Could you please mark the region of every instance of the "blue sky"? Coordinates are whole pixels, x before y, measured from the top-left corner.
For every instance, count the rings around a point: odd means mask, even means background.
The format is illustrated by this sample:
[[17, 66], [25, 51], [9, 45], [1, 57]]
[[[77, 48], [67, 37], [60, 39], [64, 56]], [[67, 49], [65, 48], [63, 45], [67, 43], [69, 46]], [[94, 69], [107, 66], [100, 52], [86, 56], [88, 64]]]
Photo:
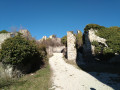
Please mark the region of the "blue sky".
[[42, 38], [43, 35], [49, 36], [53, 34], [57, 35], [59, 37], [65, 36], [67, 31], [75, 31], [80, 30], [83, 32], [84, 27], [88, 24], [93, 23], [105, 26], [107, 27], [112, 26], [120, 26], [120, 0], [0, 0], [0, 30], [4, 30], [3, 29], [10, 31], [11, 29], [11, 27], [17, 27], [18, 29], [21, 27], [23, 27], [27, 29], [31, 32], [32, 36], [38, 39]]

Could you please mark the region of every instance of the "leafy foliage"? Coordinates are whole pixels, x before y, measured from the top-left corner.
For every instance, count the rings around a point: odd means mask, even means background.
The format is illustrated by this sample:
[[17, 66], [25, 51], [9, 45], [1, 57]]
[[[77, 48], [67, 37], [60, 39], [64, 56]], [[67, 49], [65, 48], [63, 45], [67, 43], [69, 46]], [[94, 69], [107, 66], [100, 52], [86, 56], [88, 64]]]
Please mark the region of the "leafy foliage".
[[98, 31], [96, 34], [101, 37], [106, 39], [108, 41], [106, 42], [108, 46], [113, 52], [113, 53], [117, 53], [120, 54], [120, 28], [118, 27], [109, 27], [111, 28], [106, 28], [99, 30]]
[[86, 27], [84, 29], [85, 32], [91, 29], [91, 28], [97, 30], [104, 29], [106, 27], [102, 26], [101, 26], [97, 24], [90, 24], [86, 25]]
[[[116, 54], [114, 53], [120, 54], [120, 27], [115, 27], [117, 26], [107, 28], [107, 27], [100, 26], [96, 25], [95, 28], [92, 29], [95, 29], [97, 30], [96, 35], [97, 35], [102, 38], [106, 39], [106, 45], [107, 43], [108, 47], [106, 47], [102, 45], [100, 44], [102, 43], [94, 42], [93, 40], [92, 45], [96, 46], [95, 47], [95, 53], [98, 54], [99, 54], [99, 53], [104, 55], [104, 56], [109, 58], [110, 57], [114, 56]], [[89, 30], [91, 26], [91, 29], [92, 27], [90, 24], [90, 26], [88, 25], [87, 28], [89, 26], [89, 28]]]
[[66, 46], [67, 46], [67, 36], [65, 36], [61, 38], [61, 43]]
[[96, 47], [100, 45], [99, 44], [97, 41], [93, 41], [92, 44], [93, 45]]
[[53, 38], [56, 38], [56, 35], [52, 35]]
[[0, 31], [0, 35], [2, 33], [7, 33], [9, 32], [5, 30], [1, 30], [3, 31]]
[[82, 45], [83, 44], [82, 39], [82, 32], [80, 30], [78, 34], [76, 34], [76, 46], [78, 50]]
[[27, 40], [19, 35], [17, 36], [16, 36], [12, 38], [10, 38], [6, 40], [5, 41], [2, 45], [0, 60], [4, 63], [8, 64], [17, 65], [23, 63], [21, 64], [26, 64], [33, 61], [34, 60], [33, 57], [38, 57], [39, 55], [39, 53], [37, 49], [36, 45], [34, 41], [31, 41]]

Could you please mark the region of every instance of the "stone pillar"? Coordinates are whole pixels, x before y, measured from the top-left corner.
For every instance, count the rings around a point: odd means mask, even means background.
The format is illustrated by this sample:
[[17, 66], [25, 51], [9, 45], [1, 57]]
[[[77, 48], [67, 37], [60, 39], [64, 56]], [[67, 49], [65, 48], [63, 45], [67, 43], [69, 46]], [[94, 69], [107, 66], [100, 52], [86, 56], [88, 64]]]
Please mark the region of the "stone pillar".
[[76, 44], [75, 46], [76, 42], [76, 38], [72, 32], [68, 31], [67, 34], [67, 56], [68, 60], [76, 60], [77, 53], [76, 48]]

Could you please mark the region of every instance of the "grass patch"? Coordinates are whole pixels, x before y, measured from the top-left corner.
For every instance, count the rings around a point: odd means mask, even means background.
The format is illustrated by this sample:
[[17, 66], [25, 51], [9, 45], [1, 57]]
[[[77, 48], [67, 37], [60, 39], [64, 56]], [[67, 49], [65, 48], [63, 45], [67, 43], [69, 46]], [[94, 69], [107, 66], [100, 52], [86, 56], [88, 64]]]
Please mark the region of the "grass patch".
[[23, 78], [13, 80], [11, 79], [3, 80], [1, 81], [0, 79], [0, 87], [1, 85], [0, 89], [9, 90], [48, 90], [50, 86], [51, 82], [50, 84], [50, 79], [51, 75], [50, 72], [50, 68], [47, 62], [47, 65], [43, 68], [39, 70], [34, 73], [30, 74], [27, 75], [22, 77]]

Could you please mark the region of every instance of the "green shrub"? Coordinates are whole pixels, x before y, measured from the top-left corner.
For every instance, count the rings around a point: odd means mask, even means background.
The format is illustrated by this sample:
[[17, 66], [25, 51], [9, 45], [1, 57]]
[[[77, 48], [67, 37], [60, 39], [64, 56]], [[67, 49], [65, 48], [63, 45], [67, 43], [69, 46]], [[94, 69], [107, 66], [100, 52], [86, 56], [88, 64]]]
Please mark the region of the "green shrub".
[[100, 46], [98, 45], [100, 44], [96, 41], [93, 41], [91, 44], [96, 47]]
[[65, 36], [61, 38], [61, 43], [66, 46], [67, 46], [67, 36]]
[[53, 38], [56, 38], [56, 35], [52, 35]]
[[46, 47], [44, 44], [37, 44], [38, 52], [39, 50], [40, 58], [42, 58], [44, 61], [47, 57], [45, 56], [47, 56]]
[[95, 52], [98, 56], [98, 54], [103, 54], [103, 58], [108, 59], [109, 59], [115, 55], [115, 53], [120, 54], [120, 27], [115, 26], [113, 27], [109, 27], [109, 28], [97, 25], [90, 24], [86, 26], [85, 29], [86, 30], [90, 30], [88, 29], [92, 28], [97, 30], [96, 35], [102, 38], [106, 39], [106, 45], [107, 43], [108, 47], [106, 47], [100, 43], [93, 41], [91, 44], [95, 46]]
[[80, 30], [78, 34], [76, 34], [76, 48], [79, 49], [82, 45], [83, 44], [82, 37], [82, 32]]
[[26, 64], [34, 60], [33, 58], [36, 57], [40, 56], [39, 55], [39, 53], [36, 46], [35, 42], [33, 41], [26, 40], [26, 39], [19, 35], [12, 38], [10, 38], [6, 40], [5, 41], [2, 45], [1, 53], [0, 58], [0, 59], [2, 62], [3, 63], [7, 64], [16, 65], [21, 64], [21, 63], [25, 65]]
[[7, 33], [9, 32], [5, 30], [1, 30], [3, 31], [0, 31], [0, 35], [2, 33]]
[[105, 28], [97, 31], [96, 34], [101, 37], [106, 39], [108, 41], [106, 42], [108, 46], [113, 52], [113, 53], [117, 53], [120, 54], [120, 27], [111, 27], [109, 28]]
[[84, 29], [85, 32], [91, 29], [91, 28], [97, 30], [104, 29], [106, 27], [102, 26], [101, 26], [97, 24], [90, 24], [86, 25], [86, 27]]

